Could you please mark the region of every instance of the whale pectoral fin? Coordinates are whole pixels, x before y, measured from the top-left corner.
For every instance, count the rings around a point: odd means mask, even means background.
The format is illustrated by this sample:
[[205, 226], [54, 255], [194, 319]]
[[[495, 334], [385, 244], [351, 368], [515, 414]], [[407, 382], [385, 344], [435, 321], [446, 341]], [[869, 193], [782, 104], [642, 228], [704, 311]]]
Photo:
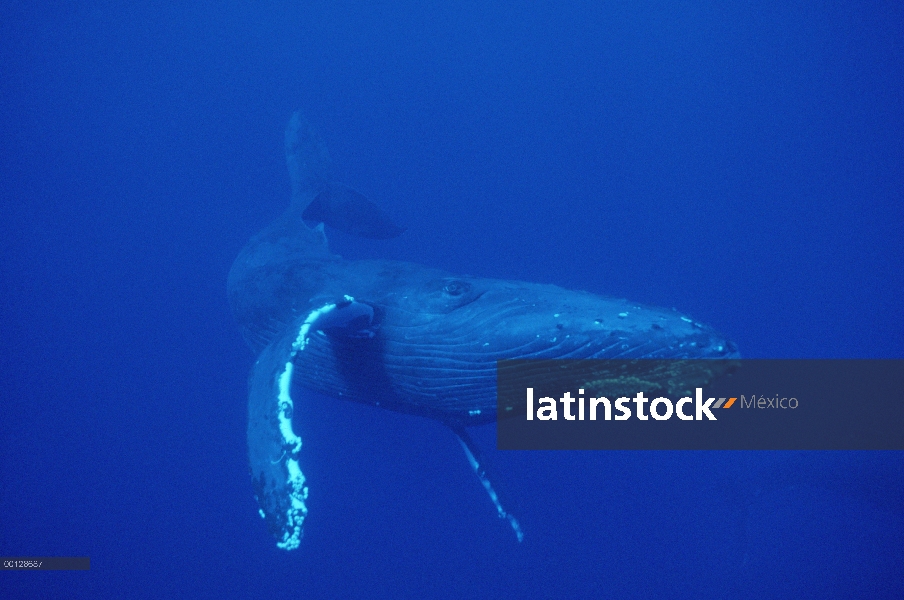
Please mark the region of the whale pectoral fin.
[[293, 403], [290, 392], [295, 351], [293, 347], [294, 336], [283, 335], [263, 350], [253, 369], [250, 382], [249, 407], [249, 419], [247, 435], [251, 473], [261, 516], [266, 520], [269, 530], [278, 538], [277, 547], [288, 550], [297, 548], [303, 533], [303, 523], [307, 513], [306, 500], [309, 493], [298, 460], [302, 442], [292, 429]]
[[350, 296], [345, 296], [340, 300], [334, 303], [329, 303], [325, 306], [333, 305], [333, 309], [320, 313], [310, 325], [311, 331], [321, 331], [327, 335], [333, 337], [360, 338], [370, 338], [374, 336], [374, 308], [368, 304], [356, 301]]
[[295, 362], [306, 347], [312, 333], [322, 331], [328, 335], [360, 336], [369, 331], [373, 324], [374, 308], [347, 295], [335, 302], [325, 302], [297, 321], [262, 351], [252, 371], [249, 398], [249, 419], [247, 435], [251, 473], [261, 515], [266, 521], [270, 530], [278, 539], [277, 547], [287, 550], [297, 549], [303, 534], [303, 524], [308, 512], [305, 502], [308, 496], [308, 486], [298, 463], [303, 440], [293, 430], [294, 403], [290, 392]]
[[463, 427], [456, 425], [450, 425], [461, 445], [471, 466], [496, 508], [500, 518], [508, 521], [520, 543], [523, 539], [523, 532], [516, 518], [504, 508], [495, 489], [492, 484], [486, 468], [486, 463], [479, 449]]

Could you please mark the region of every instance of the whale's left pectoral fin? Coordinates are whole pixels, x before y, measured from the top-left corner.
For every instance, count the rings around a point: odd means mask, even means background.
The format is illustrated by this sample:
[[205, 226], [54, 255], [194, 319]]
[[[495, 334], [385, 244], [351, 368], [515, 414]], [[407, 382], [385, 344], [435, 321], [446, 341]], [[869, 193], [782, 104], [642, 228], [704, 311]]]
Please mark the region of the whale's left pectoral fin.
[[308, 511], [305, 503], [309, 491], [299, 464], [299, 457], [302, 441], [293, 431], [292, 422], [294, 406], [290, 391], [294, 366], [292, 362], [294, 336], [283, 336], [264, 349], [254, 367], [250, 381], [248, 439], [250, 467], [261, 516], [266, 520], [269, 530], [278, 538], [277, 547], [288, 550], [297, 548], [303, 533], [303, 523]]
[[296, 358], [303, 353], [311, 334], [318, 331], [336, 335], [368, 335], [373, 319], [373, 309], [369, 305], [357, 302], [349, 295], [335, 302], [326, 302], [306, 315], [263, 350], [253, 369], [250, 382], [248, 430], [247, 434], [251, 472], [261, 515], [278, 541], [276, 546], [289, 551], [298, 547], [303, 533], [303, 524], [308, 512], [305, 502], [308, 496], [308, 488], [299, 463], [302, 441], [293, 428], [294, 403], [291, 394], [291, 387]]

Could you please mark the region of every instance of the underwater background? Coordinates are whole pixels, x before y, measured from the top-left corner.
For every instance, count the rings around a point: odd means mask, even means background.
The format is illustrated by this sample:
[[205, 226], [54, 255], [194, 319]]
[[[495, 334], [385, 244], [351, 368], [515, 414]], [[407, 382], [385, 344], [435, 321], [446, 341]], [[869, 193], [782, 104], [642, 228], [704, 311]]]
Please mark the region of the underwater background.
[[284, 210], [290, 196], [281, 138], [291, 112], [300, 108], [326, 141], [340, 179], [364, 193], [409, 229], [394, 241], [363, 241], [329, 231], [331, 247], [345, 257], [409, 260], [463, 274], [543, 282], [680, 310], [726, 334], [747, 358], [904, 358], [904, 5], [899, 2], [274, 2], [3, 2], [0, 18], [0, 556], [90, 556], [90, 572], [0, 572], [2, 598], [893, 598], [904, 598], [904, 452], [498, 452], [493, 425], [474, 429], [526, 534], [520, 545], [485, 496], [451, 432], [436, 422], [308, 394], [301, 404], [304, 468], [311, 490], [305, 536], [297, 552], [278, 551], [258, 514], [248, 471], [245, 439], [247, 379], [254, 357], [243, 342], [226, 302], [226, 272], [247, 239]]

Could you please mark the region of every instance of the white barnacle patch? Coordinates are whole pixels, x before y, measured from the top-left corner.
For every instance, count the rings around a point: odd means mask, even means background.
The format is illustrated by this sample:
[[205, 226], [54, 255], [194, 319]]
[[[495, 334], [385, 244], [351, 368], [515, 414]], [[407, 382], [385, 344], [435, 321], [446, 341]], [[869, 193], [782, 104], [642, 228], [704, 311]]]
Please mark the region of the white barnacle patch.
[[[277, 418], [284, 448], [290, 453], [290, 457], [286, 459], [285, 465], [287, 474], [286, 489], [289, 497], [289, 506], [286, 510], [285, 521], [281, 540], [277, 542], [277, 547], [286, 550], [293, 550], [299, 547], [303, 529], [302, 525], [307, 514], [307, 508], [305, 504], [308, 494], [305, 478], [301, 471], [297, 460], [293, 458], [301, 449], [302, 441], [300, 437], [295, 434], [292, 428], [293, 402], [290, 394], [293, 369], [293, 363], [289, 360], [279, 378], [279, 389]], [[294, 350], [291, 356], [295, 354]]]
[[627, 312], [621, 312], [616, 315], [620, 318], [625, 318], [627, 317], [629, 313]]
[[286, 513], [286, 524], [281, 541], [277, 542], [277, 547], [286, 550], [295, 550], [300, 544], [303, 523], [308, 511], [304, 501], [308, 498], [308, 489], [305, 483], [305, 478], [300, 469], [298, 463], [295, 459], [288, 459], [286, 465], [289, 476], [287, 482], [290, 499], [290, 506]]
[[680, 319], [685, 322], [690, 323], [692, 323], [692, 319], [689, 318], [685, 316], [681, 316]]
[[[303, 532], [303, 524], [308, 511], [305, 502], [308, 497], [308, 487], [296, 457], [302, 447], [302, 438], [294, 433], [292, 425], [294, 405], [291, 395], [291, 385], [294, 368], [293, 360], [299, 352], [304, 350], [310, 337], [312, 328], [318, 320], [335, 309], [337, 305], [333, 303], [327, 303], [309, 313], [300, 326], [287, 361], [278, 379], [277, 419], [283, 447], [288, 455], [284, 454], [287, 477], [285, 487], [289, 500], [289, 505], [285, 513], [285, 523], [281, 540], [277, 542], [277, 547], [286, 550], [298, 549]], [[353, 297], [345, 295], [345, 301], [354, 302]]]
[[283, 445], [293, 454], [297, 453], [300, 449], [302, 444], [301, 438], [295, 434], [292, 428], [292, 418], [294, 406], [290, 393], [292, 375], [294, 367], [292, 361], [286, 363], [285, 368], [280, 376], [279, 381], [278, 411], [277, 416], [279, 427], [283, 440]]
[[[336, 308], [336, 304], [332, 303], [328, 303], [312, 311], [307, 316], [299, 329], [298, 334], [294, 343], [292, 356], [304, 349], [307, 343], [312, 325], [320, 318]], [[345, 295], [346, 300], [353, 301], [351, 296]]]

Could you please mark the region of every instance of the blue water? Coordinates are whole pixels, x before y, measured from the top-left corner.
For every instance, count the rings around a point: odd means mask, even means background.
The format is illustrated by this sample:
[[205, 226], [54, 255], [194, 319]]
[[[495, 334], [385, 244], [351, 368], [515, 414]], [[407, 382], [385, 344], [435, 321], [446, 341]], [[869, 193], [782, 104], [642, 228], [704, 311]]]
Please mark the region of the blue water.
[[724, 332], [747, 357], [904, 357], [904, 201], [904, 5], [898, 2], [840, 3], [234, 2], [2, 3], [0, 15], [0, 555], [91, 556], [90, 572], [0, 573], [0, 598], [93, 598], [903, 598], [904, 581], [904, 456], [900, 453], [509, 453], [493, 451], [493, 426], [475, 430], [527, 535], [521, 545], [495, 513], [450, 432], [437, 423], [320, 397], [306, 397], [302, 411], [311, 511], [300, 550], [279, 552], [258, 516], [248, 473], [245, 438], [247, 376], [254, 357], [243, 343], [226, 304], [225, 279], [231, 262], [249, 236], [278, 215], [289, 199], [281, 136], [290, 112], [300, 107], [326, 140], [340, 176], [409, 228], [390, 242], [365, 242], [335, 233], [330, 244], [344, 256], [410, 260], [460, 273], [551, 283], [678, 309]]

